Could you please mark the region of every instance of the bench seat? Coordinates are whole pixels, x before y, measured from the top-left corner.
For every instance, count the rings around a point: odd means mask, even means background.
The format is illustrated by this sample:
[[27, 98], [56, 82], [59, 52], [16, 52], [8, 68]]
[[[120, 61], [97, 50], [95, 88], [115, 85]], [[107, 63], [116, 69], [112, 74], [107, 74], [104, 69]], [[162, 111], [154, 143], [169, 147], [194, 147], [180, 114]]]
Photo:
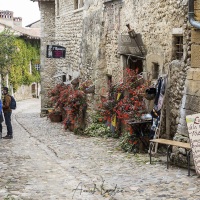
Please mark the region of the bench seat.
[[176, 141], [165, 139], [153, 139], [151, 140], [150, 141], [150, 149], [149, 153], [150, 157], [150, 163], [151, 165], [151, 161], [152, 151], [153, 143], [157, 143], [166, 145], [168, 146], [167, 149], [167, 168], [168, 170], [169, 163], [169, 159], [170, 155], [168, 154], [170, 154], [169, 150], [171, 146], [176, 146], [182, 148], [184, 148], [186, 151], [187, 158], [188, 168], [188, 176], [190, 176], [190, 158], [191, 148], [190, 143], [187, 143]]

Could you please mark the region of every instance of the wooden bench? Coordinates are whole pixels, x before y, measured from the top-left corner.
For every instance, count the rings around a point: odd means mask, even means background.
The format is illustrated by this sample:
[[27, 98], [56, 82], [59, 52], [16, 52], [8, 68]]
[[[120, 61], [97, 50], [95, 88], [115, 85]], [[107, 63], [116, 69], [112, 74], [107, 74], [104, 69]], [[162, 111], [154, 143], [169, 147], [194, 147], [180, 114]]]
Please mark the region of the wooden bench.
[[171, 140], [163, 139], [154, 139], [150, 140], [150, 149], [149, 153], [150, 157], [150, 163], [151, 165], [151, 161], [152, 151], [153, 143], [156, 143], [168, 145], [167, 150], [167, 170], [169, 166], [169, 162], [170, 152], [169, 150], [171, 146], [175, 146], [183, 148], [186, 150], [187, 159], [188, 169], [188, 176], [190, 176], [190, 159], [191, 147], [189, 143], [180, 142]]

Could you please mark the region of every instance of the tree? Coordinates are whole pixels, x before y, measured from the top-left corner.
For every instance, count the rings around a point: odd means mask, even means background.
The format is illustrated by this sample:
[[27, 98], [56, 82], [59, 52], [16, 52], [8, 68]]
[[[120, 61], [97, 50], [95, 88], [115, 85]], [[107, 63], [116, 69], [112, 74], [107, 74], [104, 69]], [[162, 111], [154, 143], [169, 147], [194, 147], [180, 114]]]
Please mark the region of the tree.
[[[36, 61], [40, 59], [40, 53], [39, 42], [34, 41], [34, 42], [29, 41], [31, 40], [26, 40], [25, 38], [14, 35], [14, 31], [13, 33], [9, 28], [5, 28], [3, 32], [0, 33], [0, 92], [2, 83], [1, 78], [4, 78], [6, 74], [7, 75], [9, 76], [9, 84], [11, 84], [14, 91], [16, 91], [19, 85], [29, 85], [33, 82], [40, 82], [40, 73], [33, 67], [33, 68], [31, 73], [30, 67], [30, 63], [34, 67]], [[1, 98], [1, 93], [0, 96]]]
[[[5, 28], [0, 34], [0, 91], [1, 91], [2, 81], [2, 76], [4, 76], [8, 74], [10, 70], [11, 66], [12, 58], [13, 55], [16, 50], [16, 48], [14, 44], [15, 40], [14, 34], [13, 33], [9, 28]], [[0, 99], [1, 97], [1, 92], [0, 93]]]
[[0, 74], [6, 75], [10, 70], [12, 61], [12, 58], [14, 54], [17, 49], [15, 45], [15, 37], [13, 33], [9, 28], [5, 28], [3, 32], [0, 33]]

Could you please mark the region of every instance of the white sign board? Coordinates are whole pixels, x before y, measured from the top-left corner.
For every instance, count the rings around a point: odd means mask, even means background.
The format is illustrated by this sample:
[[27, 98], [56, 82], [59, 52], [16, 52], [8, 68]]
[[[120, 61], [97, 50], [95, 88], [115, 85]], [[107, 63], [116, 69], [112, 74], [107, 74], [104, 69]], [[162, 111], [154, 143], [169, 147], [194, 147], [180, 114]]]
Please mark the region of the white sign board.
[[192, 152], [194, 160], [195, 167], [197, 174], [200, 174], [200, 113], [198, 114], [190, 115], [186, 116], [186, 120], [189, 134], [191, 149], [192, 147]]

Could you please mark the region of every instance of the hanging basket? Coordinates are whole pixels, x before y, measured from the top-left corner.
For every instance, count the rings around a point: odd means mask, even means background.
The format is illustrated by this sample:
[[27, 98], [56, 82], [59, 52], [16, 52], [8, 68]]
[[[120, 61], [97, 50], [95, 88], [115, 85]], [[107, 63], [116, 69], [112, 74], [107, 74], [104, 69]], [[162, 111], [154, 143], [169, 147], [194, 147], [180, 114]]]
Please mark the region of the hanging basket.
[[88, 93], [86, 94], [90, 93], [94, 93], [95, 91], [95, 85], [93, 85], [85, 89], [85, 93]]
[[78, 77], [74, 79], [71, 81], [72, 86], [73, 85], [77, 85], [79, 82], [79, 78]]

